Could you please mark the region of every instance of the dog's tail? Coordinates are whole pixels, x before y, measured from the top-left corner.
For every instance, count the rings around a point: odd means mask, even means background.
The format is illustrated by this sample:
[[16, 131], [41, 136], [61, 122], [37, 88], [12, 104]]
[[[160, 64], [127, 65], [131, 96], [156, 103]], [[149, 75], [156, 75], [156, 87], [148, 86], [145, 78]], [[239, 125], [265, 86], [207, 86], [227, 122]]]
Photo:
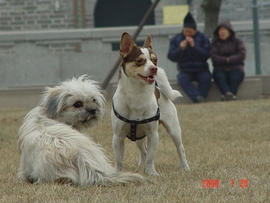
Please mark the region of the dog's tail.
[[75, 178], [72, 179], [75, 184], [82, 185], [98, 185], [105, 186], [125, 184], [132, 182], [147, 182], [147, 178], [146, 178], [141, 175], [137, 173], [123, 172], [117, 172], [115, 168], [111, 164], [109, 160], [106, 156], [103, 148], [99, 145], [94, 143], [93, 140], [85, 137], [81, 137], [85, 141], [82, 143], [77, 143], [80, 144], [80, 153], [77, 153], [76, 157], [76, 161], [75, 161], [78, 166], [78, 170], [75, 174]]
[[181, 93], [179, 91], [171, 89], [173, 88], [171, 87], [166, 74], [164, 70], [162, 68], [158, 67], [158, 69], [156, 77], [156, 81], [157, 85], [162, 93], [165, 97], [171, 100], [173, 100], [179, 97], [182, 97]]
[[107, 186], [108, 185], [112, 185], [125, 184], [133, 182], [134, 183], [143, 183], [147, 182], [152, 183], [148, 179], [139, 174], [135, 173], [125, 172], [116, 172], [114, 173], [104, 173], [102, 174], [104, 179], [102, 183], [102, 184]]

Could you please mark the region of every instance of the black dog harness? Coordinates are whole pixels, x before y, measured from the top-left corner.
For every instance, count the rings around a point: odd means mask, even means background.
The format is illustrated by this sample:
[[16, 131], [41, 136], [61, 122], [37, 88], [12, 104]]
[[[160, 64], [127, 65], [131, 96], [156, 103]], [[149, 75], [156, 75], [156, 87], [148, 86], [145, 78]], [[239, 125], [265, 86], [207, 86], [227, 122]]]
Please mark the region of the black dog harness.
[[130, 132], [130, 136], [125, 136], [132, 141], [136, 141], [144, 138], [146, 135], [137, 138], [136, 135], [136, 130], [137, 124], [143, 124], [157, 120], [159, 120], [160, 116], [160, 111], [158, 107], [157, 110], [156, 115], [150, 118], [145, 119], [140, 121], [135, 120], [131, 120], [127, 119], [122, 116], [115, 110], [113, 102], [112, 101], [112, 105], [114, 113], [119, 119], [127, 123], [130, 123], [131, 130]]

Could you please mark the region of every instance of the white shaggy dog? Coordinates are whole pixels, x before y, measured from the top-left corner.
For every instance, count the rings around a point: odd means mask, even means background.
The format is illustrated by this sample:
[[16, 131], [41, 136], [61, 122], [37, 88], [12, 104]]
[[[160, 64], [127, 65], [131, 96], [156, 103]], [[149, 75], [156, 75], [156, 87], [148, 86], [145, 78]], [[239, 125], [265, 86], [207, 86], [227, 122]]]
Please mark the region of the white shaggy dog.
[[113, 97], [113, 108], [111, 113], [112, 121], [112, 126], [114, 131], [113, 142], [116, 166], [117, 170], [121, 171], [123, 167], [124, 143], [125, 136], [135, 142], [140, 150], [140, 157], [137, 170], [146, 164], [145, 173], [152, 175], [158, 175], [154, 166], [154, 157], [156, 148], [159, 140], [158, 129], [158, 124], [161, 123], [170, 135], [174, 143], [179, 156], [181, 170], [189, 170], [181, 137], [181, 129], [179, 123], [176, 109], [171, 100], [181, 96], [180, 92], [172, 89], [170, 85], [164, 70], [157, 66], [157, 57], [152, 48], [152, 41], [149, 34], [144, 43], [143, 47], [138, 47], [129, 34], [125, 32], [122, 35], [119, 52], [122, 58], [122, 64], [119, 73], [119, 80], [116, 92]]
[[18, 177], [24, 181], [38, 184], [58, 181], [63, 182], [70, 182], [76, 185], [86, 186], [90, 186], [94, 184], [101, 185], [106, 185], [133, 182], [141, 182], [146, 180], [141, 175], [132, 173], [122, 173], [116, 172], [105, 155], [102, 148], [96, 144], [88, 137], [78, 130], [92, 125], [103, 117], [105, 99], [97, 82], [84, 75], [78, 78], [74, 78], [59, 85], [52, 88], [47, 88], [39, 105], [30, 111], [24, 119], [24, 121], [19, 131], [18, 147], [20, 152], [20, 165]]

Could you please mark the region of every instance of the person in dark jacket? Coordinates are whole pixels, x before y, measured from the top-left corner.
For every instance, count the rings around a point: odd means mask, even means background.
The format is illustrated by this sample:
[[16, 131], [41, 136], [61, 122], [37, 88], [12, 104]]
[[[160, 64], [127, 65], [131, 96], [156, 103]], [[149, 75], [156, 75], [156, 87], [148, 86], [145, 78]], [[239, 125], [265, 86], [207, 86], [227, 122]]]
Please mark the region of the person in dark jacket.
[[214, 34], [213, 39], [211, 45], [211, 49], [210, 54], [214, 69], [213, 72], [213, 78], [219, 89], [222, 94], [221, 99], [222, 101], [227, 100], [236, 100], [237, 91], [239, 86], [243, 80], [245, 75], [244, 70], [244, 62], [246, 55], [246, 49], [244, 45], [242, 40], [236, 37], [235, 33], [229, 21], [227, 20], [222, 20], [218, 25], [213, 34]]
[[[207, 61], [210, 55], [210, 42], [206, 35], [196, 29], [196, 22], [189, 11], [184, 20], [183, 27], [183, 31], [180, 33], [175, 35], [170, 41], [170, 43], [167, 57], [172, 61], [177, 63], [177, 68], [179, 72], [177, 76], [177, 80], [182, 88], [193, 102], [197, 103], [204, 102], [208, 94], [209, 89], [211, 84], [211, 78], [212, 78]], [[193, 81], [197, 81], [198, 86], [194, 85]]]

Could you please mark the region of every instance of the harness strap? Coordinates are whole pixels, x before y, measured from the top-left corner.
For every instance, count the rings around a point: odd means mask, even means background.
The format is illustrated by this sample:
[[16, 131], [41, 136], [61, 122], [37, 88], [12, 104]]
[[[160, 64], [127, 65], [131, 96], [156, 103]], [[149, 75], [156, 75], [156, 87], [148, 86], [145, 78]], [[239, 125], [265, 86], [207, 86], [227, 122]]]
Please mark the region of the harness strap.
[[118, 113], [115, 109], [113, 101], [112, 100], [112, 105], [114, 113], [119, 119], [127, 123], [130, 123], [131, 130], [130, 131], [130, 136], [126, 136], [132, 141], [134, 141], [139, 140], [145, 137], [146, 135], [137, 138], [136, 136], [136, 132], [137, 124], [142, 124], [150, 122], [157, 120], [159, 120], [160, 116], [160, 111], [158, 107], [155, 116], [142, 120], [139, 121], [135, 120], [130, 120], [125, 118]]
[[127, 135], [126, 137], [132, 141], [134, 141], [142, 139], [147, 136], [145, 135], [144, 135], [140, 137], [137, 138], [136, 136], [136, 132], [137, 124], [135, 123], [131, 123], [130, 126], [131, 127], [130, 132], [130, 136]]

